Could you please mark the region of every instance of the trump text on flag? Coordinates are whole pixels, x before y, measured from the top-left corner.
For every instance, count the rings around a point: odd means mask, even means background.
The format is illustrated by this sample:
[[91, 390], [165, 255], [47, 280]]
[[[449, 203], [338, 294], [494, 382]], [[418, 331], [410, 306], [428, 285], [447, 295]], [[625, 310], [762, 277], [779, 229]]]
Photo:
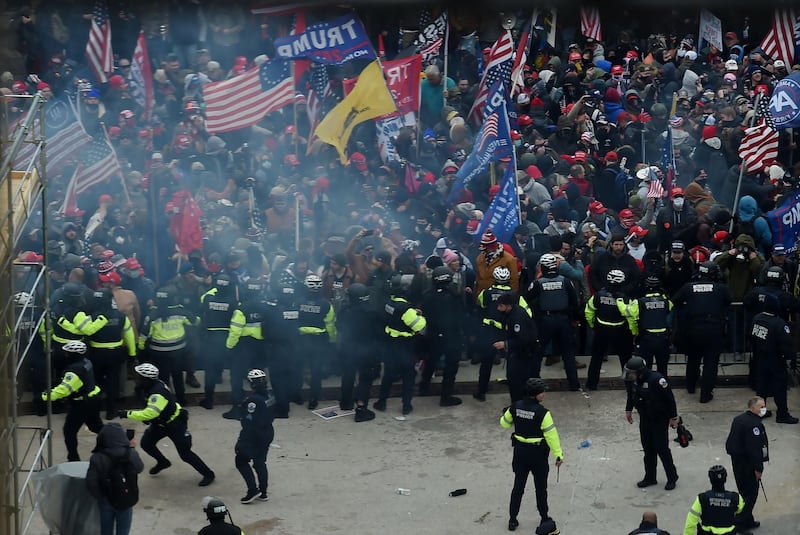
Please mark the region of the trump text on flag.
[[351, 15], [347, 15], [330, 21], [318, 23], [310, 26], [302, 33], [298, 35], [292, 35], [276, 39], [275, 44], [276, 56], [285, 59], [293, 59], [307, 57], [321, 63], [334, 64], [339, 64], [355, 59], [374, 59], [375, 55], [362, 24], [358, 19]]

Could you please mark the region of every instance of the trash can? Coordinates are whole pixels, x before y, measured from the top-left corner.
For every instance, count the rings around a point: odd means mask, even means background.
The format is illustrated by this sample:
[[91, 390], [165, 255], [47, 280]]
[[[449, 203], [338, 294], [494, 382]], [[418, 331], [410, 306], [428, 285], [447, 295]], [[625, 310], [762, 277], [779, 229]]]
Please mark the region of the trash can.
[[89, 493], [86, 483], [86, 475], [90, 462], [66, 462], [33, 474], [32, 481], [38, 502], [40, 515], [50, 532], [59, 535], [100, 535], [100, 518], [97, 500]]

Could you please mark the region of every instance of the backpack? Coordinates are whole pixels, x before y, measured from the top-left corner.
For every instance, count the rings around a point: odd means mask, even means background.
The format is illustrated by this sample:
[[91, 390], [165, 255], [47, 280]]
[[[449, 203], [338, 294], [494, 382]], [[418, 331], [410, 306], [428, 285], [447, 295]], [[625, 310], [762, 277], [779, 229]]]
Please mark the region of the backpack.
[[111, 461], [106, 480], [106, 497], [111, 506], [117, 510], [125, 510], [133, 506], [137, 503], [139, 498], [138, 479], [138, 474], [133, 464], [130, 459], [128, 452], [124, 458], [113, 458], [108, 456]]

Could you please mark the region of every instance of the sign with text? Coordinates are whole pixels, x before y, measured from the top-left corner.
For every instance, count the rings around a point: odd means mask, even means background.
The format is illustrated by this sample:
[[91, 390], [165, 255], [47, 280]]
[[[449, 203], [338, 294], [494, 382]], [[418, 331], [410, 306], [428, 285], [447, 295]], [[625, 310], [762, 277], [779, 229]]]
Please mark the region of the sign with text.
[[376, 59], [375, 52], [369, 40], [362, 22], [353, 14], [349, 14], [330, 21], [319, 22], [311, 25], [303, 32], [297, 35], [291, 35], [275, 39], [274, 44], [277, 57], [285, 59], [308, 58], [319, 63], [330, 64], [341, 64], [354, 59]]
[[722, 27], [721, 20], [712, 14], [709, 10], [703, 9], [700, 14], [700, 22], [699, 37], [715, 47], [719, 50], [723, 50]]

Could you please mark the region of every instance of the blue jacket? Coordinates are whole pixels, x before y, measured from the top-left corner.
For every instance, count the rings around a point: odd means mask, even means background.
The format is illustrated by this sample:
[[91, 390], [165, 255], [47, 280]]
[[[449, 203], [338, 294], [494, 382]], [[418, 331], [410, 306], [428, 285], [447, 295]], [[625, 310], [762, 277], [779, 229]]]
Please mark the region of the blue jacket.
[[746, 195], [741, 198], [738, 207], [739, 218], [741, 222], [747, 223], [751, 222], [755, 233], [753, 237], [757, 248], [760, 253], [766, 257], [769, 255], [772, 244], [772, 235], [770, 227], [767, 221], [764, 217], [758, 217], [760, 214], [756, 201], [752, 196]]

